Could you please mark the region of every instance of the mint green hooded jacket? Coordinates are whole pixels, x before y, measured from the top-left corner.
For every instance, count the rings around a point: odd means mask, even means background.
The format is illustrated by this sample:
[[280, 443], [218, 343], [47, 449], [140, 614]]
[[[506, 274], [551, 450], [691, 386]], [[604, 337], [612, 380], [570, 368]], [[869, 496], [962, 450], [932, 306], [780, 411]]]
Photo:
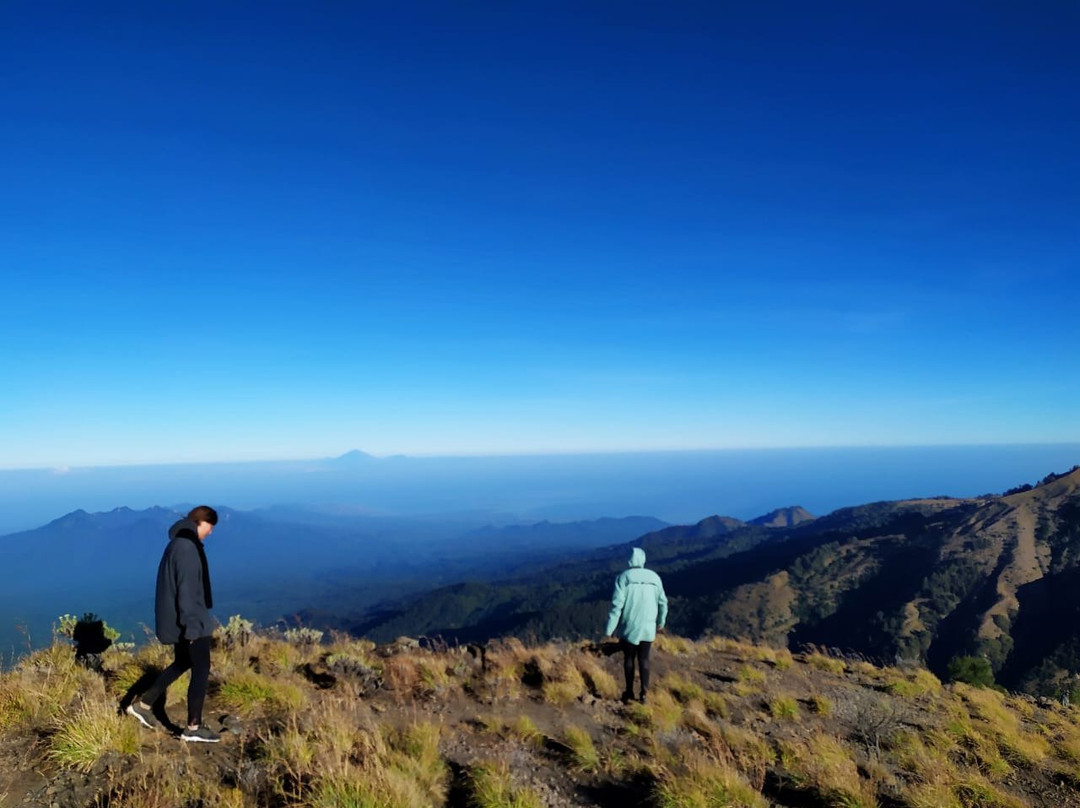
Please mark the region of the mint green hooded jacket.
[[654, 641], [657, 629], [664, 627], [668, 611], [668, 603], [660, 577], [656, 572], [644, 568], [646, 556], [642, 548], [634, 548], [630, 557], [629, 568], [617, 577], [612, 598], [612, 606], [604, 635], [616, 636], [634, 645]]

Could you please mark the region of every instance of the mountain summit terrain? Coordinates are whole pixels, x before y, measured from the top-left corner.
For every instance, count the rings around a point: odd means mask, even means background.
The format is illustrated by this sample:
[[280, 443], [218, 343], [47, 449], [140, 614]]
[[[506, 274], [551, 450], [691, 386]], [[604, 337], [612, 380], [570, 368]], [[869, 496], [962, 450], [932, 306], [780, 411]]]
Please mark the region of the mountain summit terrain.
[[720, 638], [697, 643], [661, 633], [655, 646], [653, 682], [646, 703], [621, 704], [620, 660], [593, 642], [526, 644], [512, 638], [470, 648], [423, 645], [403, 637], [386, 646], [343, 636], [323, 637], [310, 630], [255, 635], [237, 618], [215, 634], [214, 667], [204, 716], [224, 736], [220, 744], [183, 744], [171, 722], [184, 714], [183, 687], [175, 687], [163, 709], [164, 724], [152, 731], [117, 710], [172, 657], [168, 646], [112, 647], [99, 657], [99, 671], [79, 665], [63, 637], [0, 675], [0, 808], [176, 807], [281, 808], [759, 808], [1080, 808], [1080, 708], [961, 683], [944, 684], [919, 666], [876, 666], [864, 660], [816, 652], [797, 653]]
[[1035, 693], [1061, 693], [1074, 688], [1080, 665], [1080, 468], [998, 495], [880, 502], [842, 509], [812, 520], [795, 508], [748, 523], [716, 515], [694, 525], [666, 527], [631, 542], [553, 565], [530, 576], [493, 583], [462, 583], [376, 610], [349, 624], [352, 629], [383, 640], [403, 632], [477, 641], [507, 633], [536, 638], [594, 636], [602, 627], [614, 575], [624, 566], [630, 546], [644, 547], [651, 567], [661, 573], [672, 603], [670, 623], [675, 631], [695, 638], [716, 634], [797, 649], [807, 644], [845, 649], [882, 661], [906, 660], [927, 665], [942, 676], [957, 657], [985, 658], [1003, 686]]

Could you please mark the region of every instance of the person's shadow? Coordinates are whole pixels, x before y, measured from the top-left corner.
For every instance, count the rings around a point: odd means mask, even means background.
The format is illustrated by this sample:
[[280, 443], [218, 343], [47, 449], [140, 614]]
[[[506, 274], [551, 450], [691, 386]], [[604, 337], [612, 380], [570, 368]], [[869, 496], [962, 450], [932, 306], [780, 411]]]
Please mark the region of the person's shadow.
[[[155, 667], [150, 667], [143, 674], [127, 691], [119, 703], [118, 713], [124, 715], [128, 707], [155, 682], [161, 671]], [[150, 706], [154, 716], [164, 730], [174, 735], [179, 735], [183, 728], [172, 722], [165, 710], [166, 694], [163, 694]]]

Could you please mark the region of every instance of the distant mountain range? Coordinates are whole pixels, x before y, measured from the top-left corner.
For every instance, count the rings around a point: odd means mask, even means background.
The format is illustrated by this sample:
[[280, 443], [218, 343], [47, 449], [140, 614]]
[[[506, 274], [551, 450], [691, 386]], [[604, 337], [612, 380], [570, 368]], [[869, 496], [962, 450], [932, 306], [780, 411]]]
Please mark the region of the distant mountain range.
[[509, 525], [540, 521], [567, 522], [648, 514], [672, 524], [684, 524], [714, 512], [747, 519], [794, 501], [817, 513], [826, 513], [850, 504], [944, 494], [963, 497], [994, 491], [1072, 464], [1080, 454], [1080, 444], [1048, 445], [835, 448], [611, 453], [577, 455], [376, 457], [357, 449], [332, 457], [288, 460], [47, 469], [0, 469], [0, 535], [34, 528], [75, 509], [106, 512], [121, 504], [137, 510], [196, 500], [247, 511], [289, 503], [310, 506], [341, 506], [371, 515], [417, 518], [450, 514], [487, 514], [488, 518], [475, 524]]
[[[219, 508], [221, 522], [207, 544], [217, 603], [214, 611], [224, 623], [230, 614], [241, 613], [262, 623], [289, 620], [302, 608], [318, 611], [360, 610], [384, 599], [422, 591], [467, 577], [482, 580], [510, 574], [524, 574], [562, 557], [628, 539], [666, 524], [649, 517], [487, 527], [487, 514], [416, 518], [374, 516], [354, 510], [278, 506], [256, 512]], [[138, 631], [139, 623], [153, 624], [153, 585], [167, 530], [188, 509], [156, 507], [140, 510], [123, 507], [103, 512], [74, 511], [39, 528], [0, 537], [0, 654], [7, 656], [26, 644], [15, 628], [24, 625], [34, 646], [49, 640], [52, 621], [60, 614], [94, 611], [127, 633]]]
[[529, 576], [492, 583], [462, 583], [385, 607], [348, 627], [378, 640], [409, 633], [476, 641], [506, 633], [538, 638], [597, 634], [602, 628], [613, 578], [623, 566], [631, 545], [645, 548], [650, 566], [662, 574], [672, 604], [670, 622], [673, 631], [690, 636], [716, 633], [794, 647], [809, 644], [843, 648], [889, 662], [899, 658], [921, 660], [940, 673], [956, 656], [973, 655], [988, 659], [1002, 684], [1035, 692], [1054, 692], [1071, 687], [1073, 674], [1080, 672], [1080, 469], [999, 495], [881, 502], [840, 509], [816, 520], [800, 508], [786, 508], [747, 523], [716, 515], [693, 525], [662, 528], [624, 545], [586, 554], [571, 563], [556, 564]]
[[[420, 518], [383, 517], [352, 508], [277, 507], [260, 511], [221, 510], [223, 523], [209, 544], [220, 618], [239, 612], [263, 622], [296, 618], [385, 640], [405, 633], [475, 641], [509, 633], [534, 638], [596, 635], [603, 625], [613, 578], [624, 567], [631, 546], [643, 546], [671, 596], [671, 629], [692, 637], [716, 633], [794, 647], [812, 644], [848, 649], [879, 660], [918, 659], [941, 673], [957, 655], [985, 656], [1003, 685], [1044, 693], [1070, 689], [1080, 662], [1080, 469], [995, 495], [909, 499], [846, 507], [817, 518], [796, 505], [747, 521], [716, 515], [689, 525], [671, 526], [649, 517], [506, 525], [488, 522], [486, 515]], [[49, 622], [60, 613], [93, 610], [128, 631], [152, 618], [153, 579], [168, 525], [182, 512], [171, 508], [117, 509], [99, 513], [75, 511], [38, 529], [0, 537], [0, 615], [0, 650], [22, 645], [12, 628], [19, 620], [31, 627], [35, 645], [47, 640]], [[369, 462], [358, 456], [342, 462]]]

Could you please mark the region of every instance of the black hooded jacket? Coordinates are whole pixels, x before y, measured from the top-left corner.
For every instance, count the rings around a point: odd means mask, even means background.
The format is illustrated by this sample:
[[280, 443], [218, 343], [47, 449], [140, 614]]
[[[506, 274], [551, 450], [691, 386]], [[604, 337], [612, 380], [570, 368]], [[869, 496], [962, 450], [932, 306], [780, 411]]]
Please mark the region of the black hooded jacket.
[[169, 529], [170, 542], [165, 550], [158, 570], [155, 607], [156, 634], [161, 643], [169, 644], [211, 636], [213, 631], [209, 610], [213, 604], [208, 565], [202, 542], [198, 537], [196, 523], [189, 519], [181, 519]]

